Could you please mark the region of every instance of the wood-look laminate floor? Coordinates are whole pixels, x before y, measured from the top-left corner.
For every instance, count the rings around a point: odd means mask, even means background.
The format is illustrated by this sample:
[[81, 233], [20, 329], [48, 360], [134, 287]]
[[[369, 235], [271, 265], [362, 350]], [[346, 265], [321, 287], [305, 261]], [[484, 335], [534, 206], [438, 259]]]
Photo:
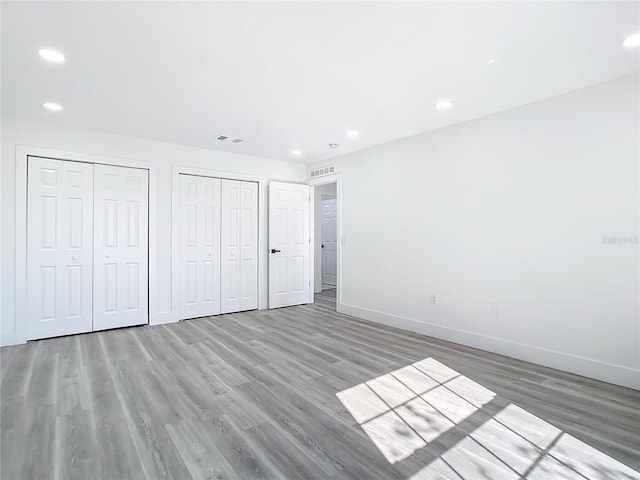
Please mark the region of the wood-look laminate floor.
[[619, 479], [640, 478], [640, 398], [638, 392], [337, 314], [332, 290], [318, 295], [314, 305], [227, 315], [153, 327], [138, 327], [34, 342], [1, 349], [1, 480], [24, 479], [226, 478], [233, 479], [425, 479], [570, 478]]

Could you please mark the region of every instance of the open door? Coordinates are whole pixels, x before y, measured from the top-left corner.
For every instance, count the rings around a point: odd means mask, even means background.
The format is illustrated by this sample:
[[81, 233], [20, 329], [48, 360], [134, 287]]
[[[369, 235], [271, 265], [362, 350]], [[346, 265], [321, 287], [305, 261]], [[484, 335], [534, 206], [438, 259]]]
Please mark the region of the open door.
[[323, 198], [321, 204], [322, 215], [321, 238], [321, 277], [322, 285], [336, 286], [337, 268], [337, 200], [335, 196], [331, 198]]
[[270, 182], [269, 187], [269, 308], [274, 308], [309, 303], [310, 289], [310, 204], [309, 186], [305, 185], [274, 182]]

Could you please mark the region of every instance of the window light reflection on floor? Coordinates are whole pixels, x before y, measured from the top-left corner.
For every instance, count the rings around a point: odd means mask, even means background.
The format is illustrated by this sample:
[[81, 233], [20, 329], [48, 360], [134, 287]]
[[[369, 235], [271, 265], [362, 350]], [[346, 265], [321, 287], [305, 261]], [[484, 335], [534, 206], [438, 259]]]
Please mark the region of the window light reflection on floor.
[[494, 393], [432, 358], [428, 358], [342, 391], [336, 395], [388, 461], [392, 464], [405, 459], [472, 414], [495, 397]]
[[[593, 479], [640, 480], [639, 473], [514, 404], [510, 404], [412, 476], [408, 480], [433, 480], [522, 479], [536, 480]], [[402, 461], [466, 419], [495, 398], [496, 394], [431, 357], [420, 361], [337, 393], [338, 398], [390, 464]]]

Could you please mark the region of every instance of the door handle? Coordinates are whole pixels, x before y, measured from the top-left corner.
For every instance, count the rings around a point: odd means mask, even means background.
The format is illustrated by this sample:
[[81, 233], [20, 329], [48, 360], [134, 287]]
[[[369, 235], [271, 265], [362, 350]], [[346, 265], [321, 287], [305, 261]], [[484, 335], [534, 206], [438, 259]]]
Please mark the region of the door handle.
[[79, 258], [76, 256], [72, 256], [72, 260], [76, 260]]
[[105, 254], [105, 258], [110, 258], [110, 255], [109, 254]]
[[325, 247], [323, 243], [321, 246], [321, 248], [324, 248]]
[[275, 249], [271, 249], [271, 253], [273, 254], [282, 252], [280, 251], [282, 250]]

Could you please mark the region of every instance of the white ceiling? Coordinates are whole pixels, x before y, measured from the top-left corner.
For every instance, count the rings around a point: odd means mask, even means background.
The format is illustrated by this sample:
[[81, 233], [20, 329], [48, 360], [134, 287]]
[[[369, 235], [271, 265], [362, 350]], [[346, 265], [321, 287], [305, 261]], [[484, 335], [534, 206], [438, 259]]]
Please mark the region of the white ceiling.
[[[2, 113], [128, 135], [291, 161], [290, 150], [299, 148], [304, 153], [298, 162], [311, 162], [479, 117], [640, 70], [640, 51], [620, 46], [624, 36], [640, 30], [640, 2], [459, 2], [439, 1], [402, 3], [398, 2], [192, 2], [2, 2]], [[62, 65], [49, 64], [36, 54], [44, 45], [62, 50], [68, 60]], [[454, 110], [444, 113], [434, 110], [434, 102], [443, 96], [455, 100]], [[65, 109], [59, 113], [44, 110], [43, 101], [58, 101]], [[245, 139], [239, 144], [214, 140], [218, 133]], [[350, 128], [362, 132], [355, 141], [345, 136]], [[341, 146], [334, 150], [327, 146], [333, 141]]]

